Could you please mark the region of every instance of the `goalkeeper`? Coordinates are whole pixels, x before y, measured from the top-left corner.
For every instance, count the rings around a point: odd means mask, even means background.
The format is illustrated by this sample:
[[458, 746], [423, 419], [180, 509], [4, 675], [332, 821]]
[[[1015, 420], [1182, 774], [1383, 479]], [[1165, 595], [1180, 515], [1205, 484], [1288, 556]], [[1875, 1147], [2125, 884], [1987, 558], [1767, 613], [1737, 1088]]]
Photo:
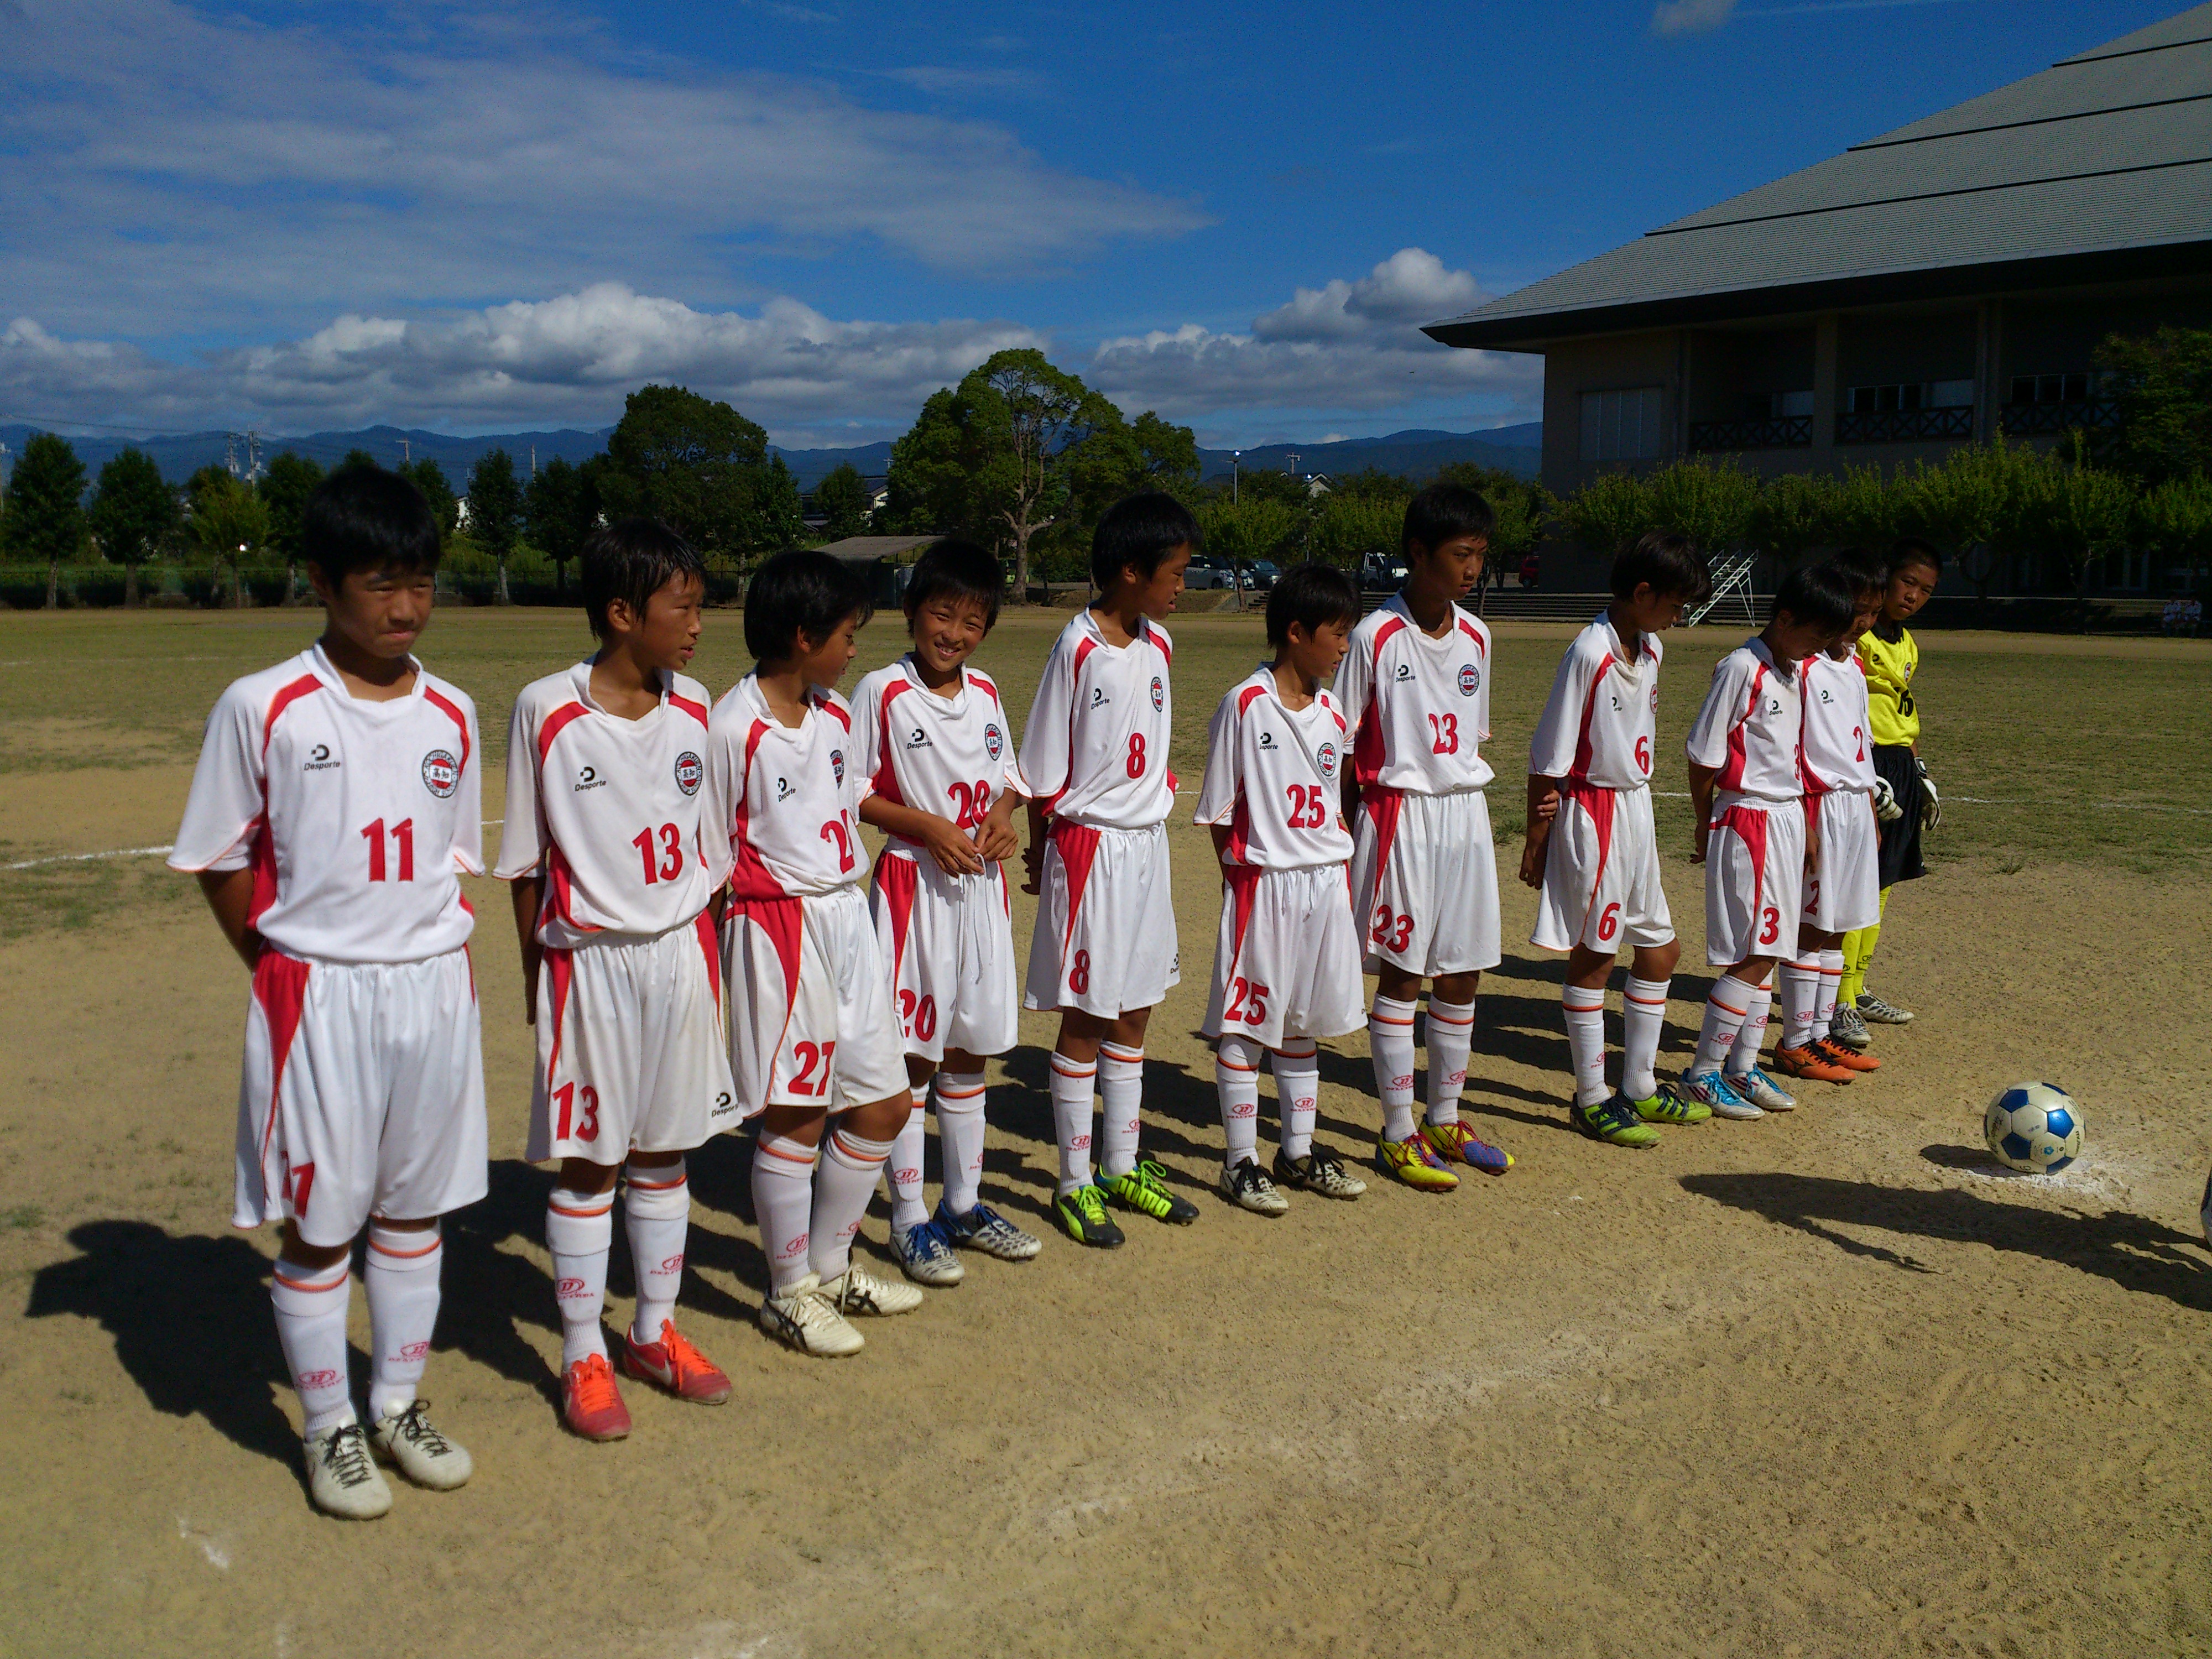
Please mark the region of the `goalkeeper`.
[[[1913, 684], [1918, 661], [1917, 643], [1904, 625], [1931, 597], [1940, 576], [1942, 556], [1927, 542], [1907, 538], [1895, 543], [1889, 559], [1887, 589], [1880, 617], [1856, 643], [1869, 689], [1874, 763], [1878, 779], [1888, 786], [1895, 815], [1879, 823], [1878, 872], [1882, 915], [1894, 884], [1924, 875], [1920, 839], [1940, 822], [1941, 801], [1917, 750], [1922, 724]], [[1838, 1042], [1862, 1050], [1869, 1043], [1865, 1024], [1905, 1024], [1914, 1016], [1866, 989], [1867, 973], [1882, 929], [1879, 920], [1873, 925], [1844, 935], [1844, 966], [1832, 1034]]]

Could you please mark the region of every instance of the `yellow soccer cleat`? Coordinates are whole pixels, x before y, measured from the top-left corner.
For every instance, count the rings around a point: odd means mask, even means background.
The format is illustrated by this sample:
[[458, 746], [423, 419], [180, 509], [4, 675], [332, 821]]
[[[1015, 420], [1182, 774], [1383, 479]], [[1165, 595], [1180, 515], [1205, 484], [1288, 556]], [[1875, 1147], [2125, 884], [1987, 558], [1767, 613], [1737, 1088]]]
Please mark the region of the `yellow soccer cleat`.
[[1419, 1192], [1447, 1192], [1457, 1189], [1459, 1178], [1439, 1160], [1419, 1132], [1401, 1142], [1378, 1138], [1375, 1158], [1377, 1170]]
[[1515, 1163], [1510, 1154], [1483, 1139], [1465, 1121], [1456, 1119], [1444, 1125], [1425, 1124], [1419, 1133], [1434, 1155], [1442, 1161], [1462, 1163], [1480, 1172], [1494, 1176], [1504, 1174]]

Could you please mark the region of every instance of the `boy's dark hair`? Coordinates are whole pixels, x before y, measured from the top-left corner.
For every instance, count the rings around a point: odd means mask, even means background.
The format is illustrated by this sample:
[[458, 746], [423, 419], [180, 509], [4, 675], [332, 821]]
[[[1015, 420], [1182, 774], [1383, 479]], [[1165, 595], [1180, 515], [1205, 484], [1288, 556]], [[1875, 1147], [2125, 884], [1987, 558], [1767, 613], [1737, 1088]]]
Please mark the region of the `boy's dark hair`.
[[1891, 568], [1889, 561], [1870, 549], [1855, 545], [1838, 549], [1829, 553], [1822, 562], [1831, 564], [1862, 593], [1871, 589], [1880, 589], [1887, 586]]
[[1912, 565], [1923, 565], [1940, 575], [1944, 568], [1944, 558], [1940, 550], [1929, 542], [1917, 538], [1907, 537], [1899, 538], [1892, 544], [1887, 562], [1887, 570], [1891, 574]]
[[404, 572], [435, 571], [441, 550], [436, 520], [419, 489], [409, 479], [380, 468], [349, 467], [331, 475], [312, 491], [303, 509], [299, 543], [301, 557], [335, 588], [349, 573], [391, 568]]
[[1815, 561], [1798, 566], [1784, 577], [1773, 599], [1771, 618], [1786, 611], [1796, 623], [1808, 623], [1838, 632], [1851, 623], [1856, 614], [1859, 591], [1855, 578], [1832, 561]]
[[1480, 494], [1460, 485], [1441, 483], [1431, 485], [1416, 494], [1407, 506], [1401, 526], [1401, 552], [1409, 554], [1416, 544], [1429, 552], [1460, 537], [1476, 537], [1486, 541], [1495, 533], [1495, 514]]
[[986, 632], [997, 622], [1005, 584], [1005, 571], [1000, 561], [982, 547], [968, 541], [948, 538], [927, 549], [914, 566], [903, 598], [903, 607], [909, 626], [923, 605], [933, 600], [974, 601], [984, 606]]
[[1102, 517], [1093, 536], [1091, 569], [1095, 583], [1103, 591], [1113, 587], [1125, 568], [1133, 568], [1148, 581], [1160, 564], [1176, 547], [1188, 546], [1194, 554], [1203, 547], [1203, 532], [1195, 517], [1182, 502], [1161, 491], [1141, 491], [1118, 501]]
[[1310, 634], [1329, 623], [1341, 623], [1348, 627], [1357, 625], [1360, 616], [1360, 596], [1357, 585], [1347, 573], [1334, 565], [1307, 562], [1282, 574], [1268, 595], [1266, 616], [1267, 637], [1270, 646], [1279, 651], [1287, 644], [1289, 626], [1296, 623]]
[[579, 559], [580, 594], [592, 633], [604, 642], [609, 636], [607, 617], [611, 602], [621, 599], [641, 622], [650, 597], [674, 578], [689, 575], [703, 580], [703, 566], [699, 556], [678, 532], [657, 520], [634, 516], [592, 532], [582, 546]]
[[772, 556], [757, 569], [749, 583], [744, 603], [744, 643], [757, 663], [788, 658], [800, 633], [818, 643], [850, 617], [865, 621], [872, 609], [866, 583], [853, 567], [820, 550], [794, 550]]
[[1711, 595], [1711, 581], [1706, 560], [1693, 539], [1680, 533], [1653, 530], [1620, 548], [1611, 571], [1611, 590], [1616, 599], [1631, 600], [1639, 586], [1648, 585], [1656, 595], [1678, 597], [1686, 606], [1695, 606]]

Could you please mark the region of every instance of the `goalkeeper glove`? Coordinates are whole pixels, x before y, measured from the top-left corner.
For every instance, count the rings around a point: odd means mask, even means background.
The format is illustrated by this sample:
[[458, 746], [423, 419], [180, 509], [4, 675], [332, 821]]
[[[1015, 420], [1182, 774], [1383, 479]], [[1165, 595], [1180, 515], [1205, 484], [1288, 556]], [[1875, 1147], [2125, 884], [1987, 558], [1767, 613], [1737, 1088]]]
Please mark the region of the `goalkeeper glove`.
[[1895, 822], [1903, 817], [1903, 810], [1897, 801], [1893, 789], [1887, 779], [1877, 777], [1873, 792], [1873, 804], [1877, 820], [1885, 823]]
[[1941, 823], [1942, 805], [1938, 793], [1929, 776], [1924, 762], [1916, 757], [1916, 766], [1918, 771], [1923, 799], [1922, 809], [1922, 823], [1924, 830], [1933, 830]]

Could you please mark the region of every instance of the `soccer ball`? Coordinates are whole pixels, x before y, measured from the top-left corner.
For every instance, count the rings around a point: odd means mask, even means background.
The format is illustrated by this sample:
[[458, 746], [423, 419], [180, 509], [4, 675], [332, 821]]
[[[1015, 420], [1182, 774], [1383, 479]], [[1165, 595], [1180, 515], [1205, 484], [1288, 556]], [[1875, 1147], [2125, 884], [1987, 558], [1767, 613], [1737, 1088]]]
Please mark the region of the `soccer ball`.
[[2080, 1109], [2065, 1091], [2045, 1082], [2028, 1082], [2005, 1088], [1991, 1102], [1984, 1114], [1985, 1139], [1991, 1153], [2013, 1170], [2033, 1174], [2056, 1172], [2069, 1165], [2081, 1152], [2083, 1140], [2083, 1118]]

